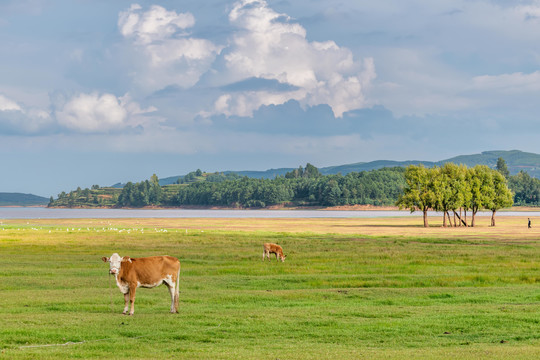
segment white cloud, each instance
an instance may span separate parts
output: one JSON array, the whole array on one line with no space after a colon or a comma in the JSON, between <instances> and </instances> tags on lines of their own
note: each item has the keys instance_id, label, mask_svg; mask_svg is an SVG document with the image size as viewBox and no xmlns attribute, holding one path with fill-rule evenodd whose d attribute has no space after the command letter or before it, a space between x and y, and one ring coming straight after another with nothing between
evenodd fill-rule
<instances>
[{"instance_id":1,"label":"white cloud","mask_svg":"<svg viewBox=\"0 0 540 360\"><path fill-rule=\"evenodd\" d=\"M177 13L174 11L168 11L164 8L158 5L153 5L147 12L142 12L142 7L137 4L133 4L128 10L119 14L118 25L123 36L128 37L134 37L138 43L149 44L156 41L168 39L180 30L192 27L195 23L195 19L191 13Z\"/></svg>"},{"instance_id":2,"label":"white cloud","mask_svg":"<svg viewBox=\"0 0 540 360\"><path fill-rule=\"evenodd\" d=\"M137 50L142 50L144 57L143 62L134 74L134 81L147 91L155 91L170 85L175 85L185 88L191 87L199 80L200 76L208 70L221 48L209 40L190 37L186 30L194 26L195 22L194 16L190 13L178 13L174 11L169 11L158 5L151 6L149 10L144 11L140 5L134 4L126 11L120 13L118 23L119 30L124 37L132 41L132 45Z\"/></svg>"},{"instance_id":3,"label":"white cloud","mask_svg":"<svg viewBox=\"0 0 540 360\"><path fill-rule=\"evenodd\" d=\"M2 95L0 95L0 111L21 111L21 107L15 102L14 101L9 99Z\"/></svg>"},{"instance_id":4,"label":"white cloud","mask_svg":"<svg viewBox=\"0 0 540 360\"><path fill-rule=\"evenodd\" d=\"M350 50L339 46L334 41L318 42L309 42L306 37L306 30L286 15L275 12L264 0L244 0L235 3L229 15L229 21L239 29L233 36L231 44L224 52L224 57L227 73L218 75L230 83L254 77L273 80L293 86L297 89L272 95L264 91L225 94L216 103L216 112L232 115L247 116L262 105L281 104L292 99L296 100L305 105L329 104L335 115L340 118L346 111L361 108L366 105L365 92L376 75L373 59L369 58L363 61L355 61Z\"/></svg>"},{"instance_id":5,"label":"white cloud","mask_svg":"<svg viewBox=\"0 0 540 360\"><path fill-rule=\"evenodd\" d=\"M540 70L529 74L525 74L521 72L497 75L486 75L474 77L473 82L475 89L482 90L499 91L509 93L521 93L536 92L540 91Z\"/></svg>"},{"instance_id":6,"label":"white cloud","mask_svg":"<svg viewBox=\"0 0 540 360\"><path fill-rule=\"evenodd\" d=\"M50 131L54 123L54 122L49 112L42 109L34 108L29 108L19 104L6 96L0 95L0 132L7 134L36 134L42 131Z\"/></svg>"},{"instance_id":7,"label":"white cloud","mask_svg":"<svg viewBox=\"0 0 540 360\"><path fill-rule=\"evenodd\" d=\"M129 127L133 127L144 123L144 117L139 116L155 110L154 108L143 110L137 103L131 102L128 95L118 98L114 95L110 94L104 94L100 95L97 93L86 94L82 93L73 97L63 105L60 109L56 111L56 118L59 125L74 131L86 133L104 133Z\"/></svg>"}]
</instances>

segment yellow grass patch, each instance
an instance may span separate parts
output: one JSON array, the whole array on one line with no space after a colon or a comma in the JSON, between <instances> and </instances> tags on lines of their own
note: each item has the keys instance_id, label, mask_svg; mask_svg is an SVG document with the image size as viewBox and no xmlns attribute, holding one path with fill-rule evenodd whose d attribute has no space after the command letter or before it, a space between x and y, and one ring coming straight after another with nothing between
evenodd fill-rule
<instances>
[{"instance_id":1,"label":"yellow grass patch","mask_svg":"<svg viewBox=\"0 0 540 360\"><path fill-rule=\"evenodd\" d=\"M430 228L423 228L421 217L363 218L238 218L148 218L98 219L42 219L20 220L4 220L3 224L23 224L27 226L59 226L100 228L114 227L123 228L136 227L141 228L182 229L240 231L260 231L294 233L305 232L323 234L354 234L372 236L412 237L435 237L473 239L479 237L491 239L536 240L540 238L540 216L531 217L533 228L527 229L527 216L507 216L501 215L496 217L497 227L490 227L490 216L477 216L475 227L442 227L442 219L438 217L429 217Z\"/></svg>"}]
</instances>

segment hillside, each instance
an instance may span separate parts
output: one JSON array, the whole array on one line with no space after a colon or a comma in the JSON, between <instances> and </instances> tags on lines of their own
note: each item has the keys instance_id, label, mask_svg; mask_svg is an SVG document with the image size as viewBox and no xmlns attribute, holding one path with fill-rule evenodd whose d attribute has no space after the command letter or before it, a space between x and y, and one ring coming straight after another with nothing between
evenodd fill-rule
<instances>
[{"instance_id":1,"label":"hillside","mask_svg":"<svg viewBox=\"0 0 540 360\"><path fill-rule=\"evenodd\" d=\"M383 160L379 160L368 162L362 162L319 168L322 175L329 175L341 173L343 175L353 172L369 171L389 167L405 167L409 165L417 165L421 163L427 167L440 166L449 162L467 165L469 168L479 164L495 168L498 158L501 157L506 161L510 173L514 175L523 170L533 177L540 179L540 154L523 152L518 150L512 150L510 151L486 151L479 154L463 155L435 162L418 160L401 161ZM248 170L238 171L224 171L223 174L235 174L251 178L264 179L273 179L277 176L283 176L288 172L294 170L294 168L278 168L261 171L252 171ZM160 185L165 185L174 184L182 175L160 179ZM122 187L124 184L117 184L113 187Z\"/></svg>"},{"instance_id":2,"label":"hillside","mask_svg":"<svg viewBox=\"0 0 540 360\"><path fill-rule=\"evenodd\" d=\"M502 157L506 162L511 175L514 175L523 170L533 177L540 178L540 154L523 152L518 150L513 150L511 151L485 151L480 154L468 155L464 155L437 162L436 165L441 165L448 162L452 162L458 164L463 164L470 167L479 164L495 168L498 158Z\"/></svg>"},{"instance_id":3,"label":"hillside","mask_svg":"<svg viewBox=\"0 0 540 360\"><path fill-rule=\"evenodd\" d=\"M31 194L17 193L12 193L0 192L0 206L43 206L49 204L49 199L39 196Z\"/></svg>"}]
</instances>

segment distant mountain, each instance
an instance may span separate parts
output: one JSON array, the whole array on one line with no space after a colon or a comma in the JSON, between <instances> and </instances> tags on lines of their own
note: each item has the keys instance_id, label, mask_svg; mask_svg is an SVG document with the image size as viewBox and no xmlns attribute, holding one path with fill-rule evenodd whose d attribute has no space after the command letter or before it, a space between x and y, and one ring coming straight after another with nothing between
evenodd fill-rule
<instances>
[{"instance_id":1,"label":"distant mountain","mask_svg":"<svg viewBox=\"0 0 540 360\"><path fill-rule=\"evenodd\" d=\"M388 167L405 167L409 165L415 165L422 164L427 167L440 166L447 163L463 164L470 167L480 164L495 168L498 158L501 157L506 161L510 173L514 175L523 170L533 177L540 178L540 154L523 152L518 150L513 150L509 151L486 151L479 154L463 155L458 156L448 159L435 162L418 160L403 161L381 160L318 168L323 175L328 175L341 173L343 175L352 172L368 171ZM223 174L235 173L241 176L246 176L252 178L257 178L272 179L278 176L282 176L296 168L279 168L262 171L224 171ZM160 185L165 185L174 184L181 175L160 179ZM112 186L120 188L126 185L119 183Z\"/></svg>"},{"instance_id":2,"label":"distant mountain","mask_svg":"<svg viewBox=\"0 0 540 360\"><path fill-rule=\"evenodd\" d=\"M499 157L504 159L511 174L514 175L523 170L527 172L533 177L540 178L540 155L538 154L524 152L517 150L509 151L485 151L480 154L464 155L458 156L448 159L435 162L418 160L402 161L380 160L368 162L364 162L319 168L320 173L327 175L340 173L344 175L351 172L369 171L386 167L405 167L409 165L415 165L422 164L427 167L440 166L446 163L464 164L469 167L477 165L486 165L491 168L495 168ZM239 175L257 178L273 178L277 175L284 175L294 169L291 168L281 168L262 171L235 171Z\"/></svg>"},{"instance_id":3,"label":"distant mountain","mask_svg":"<svg viewBox=\"0 0 540 360\"><path fill-rule=\"evenodd\" d=\"M409 165L414 165L423 164L427 167L432 167L436 163L424 161L400 161L380 160L370 162L362 163L357 163L337 166L325 167L318 170L324 175L328 175L340 173L344 175L348 173L353 172L369 171L378 169L386 167L405 167Z\"/></svg>"},{"instance_id":4,"label":"distant mountain","mask_svg":"<svg viewBox=\"0 0 540 360\"><path fill-rule=\"evenodd\" d=\"M12 193L0 192L0 206L35 206L46 205L49 203L49 199L47 198L31 194L16 193Z\"/></svg>"},{"instance_id":5,"label":"distant mountain","mask_svg":"<svg viewBox=\"0 0 540 360\"><path fill-rule=\"evenodd\" d=\"M540 178L540 154L524 152L517 150L512 150L510 151L485 151L480 154L464 155L437 162L436 165L441 165L448 162L452 162L458 164L463 164L470 167L479 164L488 166L495 169L498 158L500 157L504 159L511 174L514 175L523 170L527 172L533 177Z\"/></svg>"}]
</instances>

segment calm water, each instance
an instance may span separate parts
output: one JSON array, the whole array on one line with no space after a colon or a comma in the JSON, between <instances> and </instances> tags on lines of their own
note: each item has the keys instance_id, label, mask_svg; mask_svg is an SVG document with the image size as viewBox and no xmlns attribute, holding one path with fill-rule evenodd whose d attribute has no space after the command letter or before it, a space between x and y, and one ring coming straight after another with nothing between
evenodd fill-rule
<instances>
[{"instance_id":1,"label":"calm water","mask_svg":"<svg viewBox=\"0 0 540 360\"><path fill-rule=\"evenodd\" d=\"M409 216L422 216L421 212L416 212L412 214L408 210L398 211L339 211L317 210L203 210L181 209L165 209L161 210L133 209L56 209L29 207L0 207L0 219L50 219L73 218L363 218ZM540 212L502 212L498 215L531 217L540 216ZM478 212L479 216L489 216L489 212ZM430 211L430 216L442 216L442 215Z\"/></svg>"}]
</instances>

